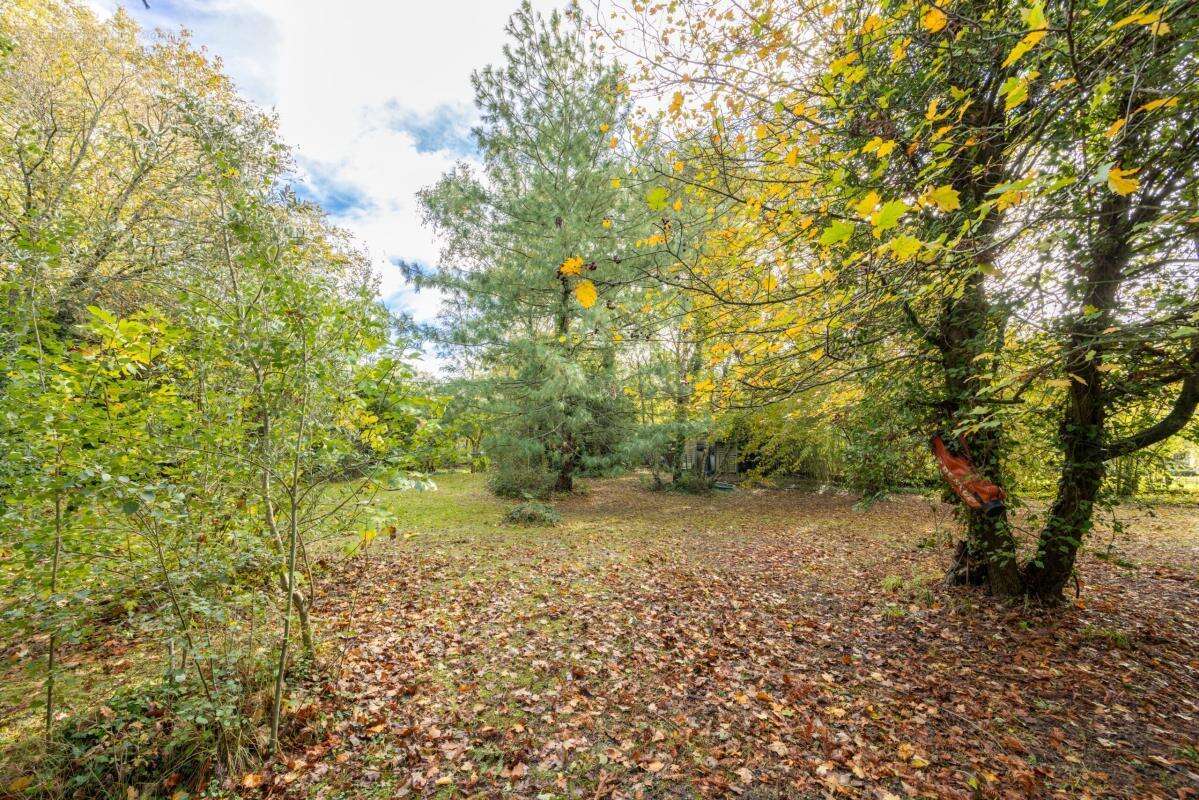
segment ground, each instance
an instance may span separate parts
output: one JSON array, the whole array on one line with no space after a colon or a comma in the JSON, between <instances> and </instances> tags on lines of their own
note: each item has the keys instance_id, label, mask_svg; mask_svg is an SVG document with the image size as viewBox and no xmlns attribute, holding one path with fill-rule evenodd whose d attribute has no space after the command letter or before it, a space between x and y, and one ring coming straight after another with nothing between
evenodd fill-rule
<instances>
[{"instance_id":1,"label":"ground","mask_svg":"<svg viewBox=\"0 0 1199 800\"><path fill-rule=\"evenodd\" d=\"M478 475L440 478L438 492L389 494L399 529L350 560L329 558L315 609L323 630L324 670L295 714L286 759L247 780L246 796L275 793L309 798L580 798L1061 797L1199 797L1199 528L1192 507L1124 511L1128 529L1118 536L1099 531L1081 561L1077 600L1053 613L1003 607L938 581L950 557L953 523L947 507L918 496L903 496L858 509L847 495L745 489L702 497L647 492L634 477L593 482L585 495L554 503L565 519L554 528L513 528L499 523L507 504L489 497Z\"/></svg>"}]
</instances>

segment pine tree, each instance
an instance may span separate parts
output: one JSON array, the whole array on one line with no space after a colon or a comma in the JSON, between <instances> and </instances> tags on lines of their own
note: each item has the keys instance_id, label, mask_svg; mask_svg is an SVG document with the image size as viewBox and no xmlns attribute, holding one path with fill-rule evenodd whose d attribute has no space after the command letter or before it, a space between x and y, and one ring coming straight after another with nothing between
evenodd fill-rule
<instances>
[{"instance_id":1,"label":"pine tree","mask_svg":"<svg viewBox=\"0 0 1199 800\"><path fill-rule=\"evenodd\" d=\"M495 488L517 495L572 490L578 472L602 467L616 456L629 404L618 389L615 320L632 271L622 248L645 223L636 216L650 213L645 203L630 202L622 184L627 168L621 153L621 133L628 129L630 108L620 68L603 60L576 7L544 18L525 3L510 19L503 63L477 72L472 81L482 124L474 131L483 166L480 175L462 164L421 194L427 221L445 237L444 268L420 279L447 294L441 332L465 371L482 377L472 381L480 399L497 421L487 444L502 476Z\"/></svg>"}]
</instances>

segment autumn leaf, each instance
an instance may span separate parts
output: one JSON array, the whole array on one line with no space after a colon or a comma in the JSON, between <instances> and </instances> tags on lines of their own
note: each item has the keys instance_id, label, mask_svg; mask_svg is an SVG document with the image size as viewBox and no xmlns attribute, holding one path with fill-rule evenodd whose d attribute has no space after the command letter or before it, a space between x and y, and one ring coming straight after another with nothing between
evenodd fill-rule
<instances>
[{"instance_id":1,"label":"autumn leaf","mask_svg":"<svg viewBox=\"0 0 1199 800\"><path fill-rule=\"evenodd\" d=\"M934 6L923 15L921 22L924 28L932 33L938 33L946 27L947 21L947 17L945 13L938 8Z\"/></svg>"},{"instance_id":2,"label":"autumn leaf","mask_svg":"<svg viewBox=\"0 0 1199 800\"><path fill-rule=\"evenodd\" d=\"M1179 103L1179 97L1175 96L1167 98L1160 98L1147 102L1141 106L1139 110L1146 111L1152 111L1164 106L1167 107L1176 107Z\"/></svg>"},{"instance_id":3,"label":"autumn leaf","mask_svg":"<svg viewBox=\"0 0 1199 800\"><path fill-rule=\"evenodd\" d=\"M834 220L823 230L819 240L820 245L830 246L843 242L849 239L853 232L855 227L853 222L842 220Z\"/></svg>"},{"instance_id":4,"label":"autumn leaf","mask_svg":"<svg viewBox=\"0 0 1199 800\"><path fill-rule=\"evenodd\" d=\"M887 243L887 247L896 258L901 261L907 261L914 257L920 250L922 246L922 242L915 237L906 234L897 236Z\"/></svg>"},{"instance_id":5,"label":"autumn leaf","mask_svg":"<svg viewBox=\"0 0 1199 800\"><path fill-rule=\"evenodd\" d=\"M939 210L947 212L961 208L960 195L958 191L949 185L943 185L930 190L927 195L927 200L935 204Z\"/></svg>"},{"instance_id":6,"label":"autumn leaf","mask_svg":"<svg viewBox=\"0 0 1199 800\"><path fill-rule=\"evenodd\" d=\"M1038 44L1045 36L1047 32L1047 22L1044 11L1043 3L1036 3L1027 10L1024 14L1029 31L1013 49L1002 64L1004 68L1009 67Z\"/></svg>"},{"instance_id":7,"label":"autumn leaf","mask_svg":"<svg viewBox=\"0 0 1199 800\"><path fill-rule=\"evenodd\" d=\"M1025 102L1029 95L1029 80L1036 74L1034 73L1023 78L1010 78L1002 85L1000 90L1005 98L1005 112L1010 111Z\"/></svg>"},{"instance_id":8,"label":"autumn leaf","mask_svg":"<svg viewBox=\"0 0 1199 800\"><path fill-rule=\"evenodd\" d=\"M595 303L597 299L597 291L593 282L585 279L577 283L573 291L575 297L583 308L591 308Z\"/></svg>"},{"instance_id":9,"label":"autumn leaf","mask_svg":"<svg viewBox=\"0 0 1199 800\"><path fill-rule=\"evenodd\" d=\"M241 780L241 786L244 788L256 788L262 786L265 779L263 773L246 773Z\"/></svg>"},{"instance_id":10,"label":"autumn leaf","mask_svg":"<svg viewBox=\"0 0 1199 800\"><path fill-rule=\"evenodd\" d=\"M874 191L871 191L855 204L854 209L855 213L864 219L868 219L873 214L881 199L878 193Z\"/></svg>"},{"instance_id":11,"label":"autumn leaf","mask_svg":"<svg viewBox=\"0 0 1199 800\"><path fill-rule=\"evenodd\" d=\"M1138 179L1130 177L1140 170L1136 169L1123 169L1112 166L1108 172L1107 179L1107 185L1114 192L1122 196L1126 196L1137 190L1139 183Z\"/></svg>"},{"instance_id":12,"label":"autumn leaf","mask_svg":"<svg viewBox=\"0 0 1199 800\"><path fill-rule=\"evenodd\" d=\"M873 217L872 222L876 236L896 226L899 220L908 210L908 204L900 199L886 202Z\"/></svg>"},{"instance_id":13,"label":"autumn leaf","mask_svg":"<svg viewBox=\"0 0 1199 800\"><path fill-rule=\"evenodd\" d=\"M26 775L15 778L8 784L7 791L12 794L22 793L32 785L34 779L30 776Z\"/></svg>"},{"instance_id":14,"label":"autumn leaf","mask_svg":"<svg viewBox=\"0 0 1199 800\"><path fill-rule=\"evenodd\" d=\"M646 197L647 206L654 211L660 211L665 208L669 193L665 187L658 186L651 189L647 192Z\"/></svg>"}]
</instances>

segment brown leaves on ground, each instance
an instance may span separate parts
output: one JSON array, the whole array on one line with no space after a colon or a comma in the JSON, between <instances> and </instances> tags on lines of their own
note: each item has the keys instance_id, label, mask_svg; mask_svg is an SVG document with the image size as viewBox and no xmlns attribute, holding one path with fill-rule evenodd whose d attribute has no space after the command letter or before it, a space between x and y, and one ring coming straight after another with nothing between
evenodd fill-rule
<instances>
[{"instance_id":1,"label":"brown leaves on ground","mask_svg":"<svg viewBox=\"0 0 1199 800\"><path fill-rule=\"evenodd\" d=\"M262 791L309 797L746 798L1194 797L1199 780L1199 621L1195 576L1199 533L1185 508L1134 521L1119 548L1136 566L1085 557L1081 602L1051 614L1005 609L937 582L950 553L946 511L909 496L856 512L847 497L768 491L697 499L643 492L632 479L599 483L590 495L558 504L567 521L557 530L456 534L392 545L343 565L325 579L317 607L326 624L331 675L320 691L320 707Z\"/></svg>"}]
</instances>

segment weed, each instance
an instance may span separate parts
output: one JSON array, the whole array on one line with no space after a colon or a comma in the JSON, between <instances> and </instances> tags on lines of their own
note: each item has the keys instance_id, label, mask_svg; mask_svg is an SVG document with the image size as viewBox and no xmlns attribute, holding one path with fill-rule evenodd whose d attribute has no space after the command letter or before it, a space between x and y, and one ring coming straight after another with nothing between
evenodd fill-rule
<instances>
[{"instance_id":1,"label":"weed","mask_svg":"<svg viewBox=\"0 0 1199 800\"><path fill-rule=\"evenodd\" d=\"M1104 642L1110 646L1119 649L1130 649L1132 645L1131 637L1125 632L1111 627L1103 626L1087 625L1081 632L1082 638L1087 641Z\"/></svg>"},{"instance_id":2,"label":"weed","mask_svg":"<svg viewBox=\"0 0 1199 800\"><path fill-rule=\"evenodd\" d=\"M504 523L509 524L536 526L550 526L557 525L561 520L561 515L550 506L537 502L526 502L512 508L504 516Z\"/></svg>"}]
</instances>

